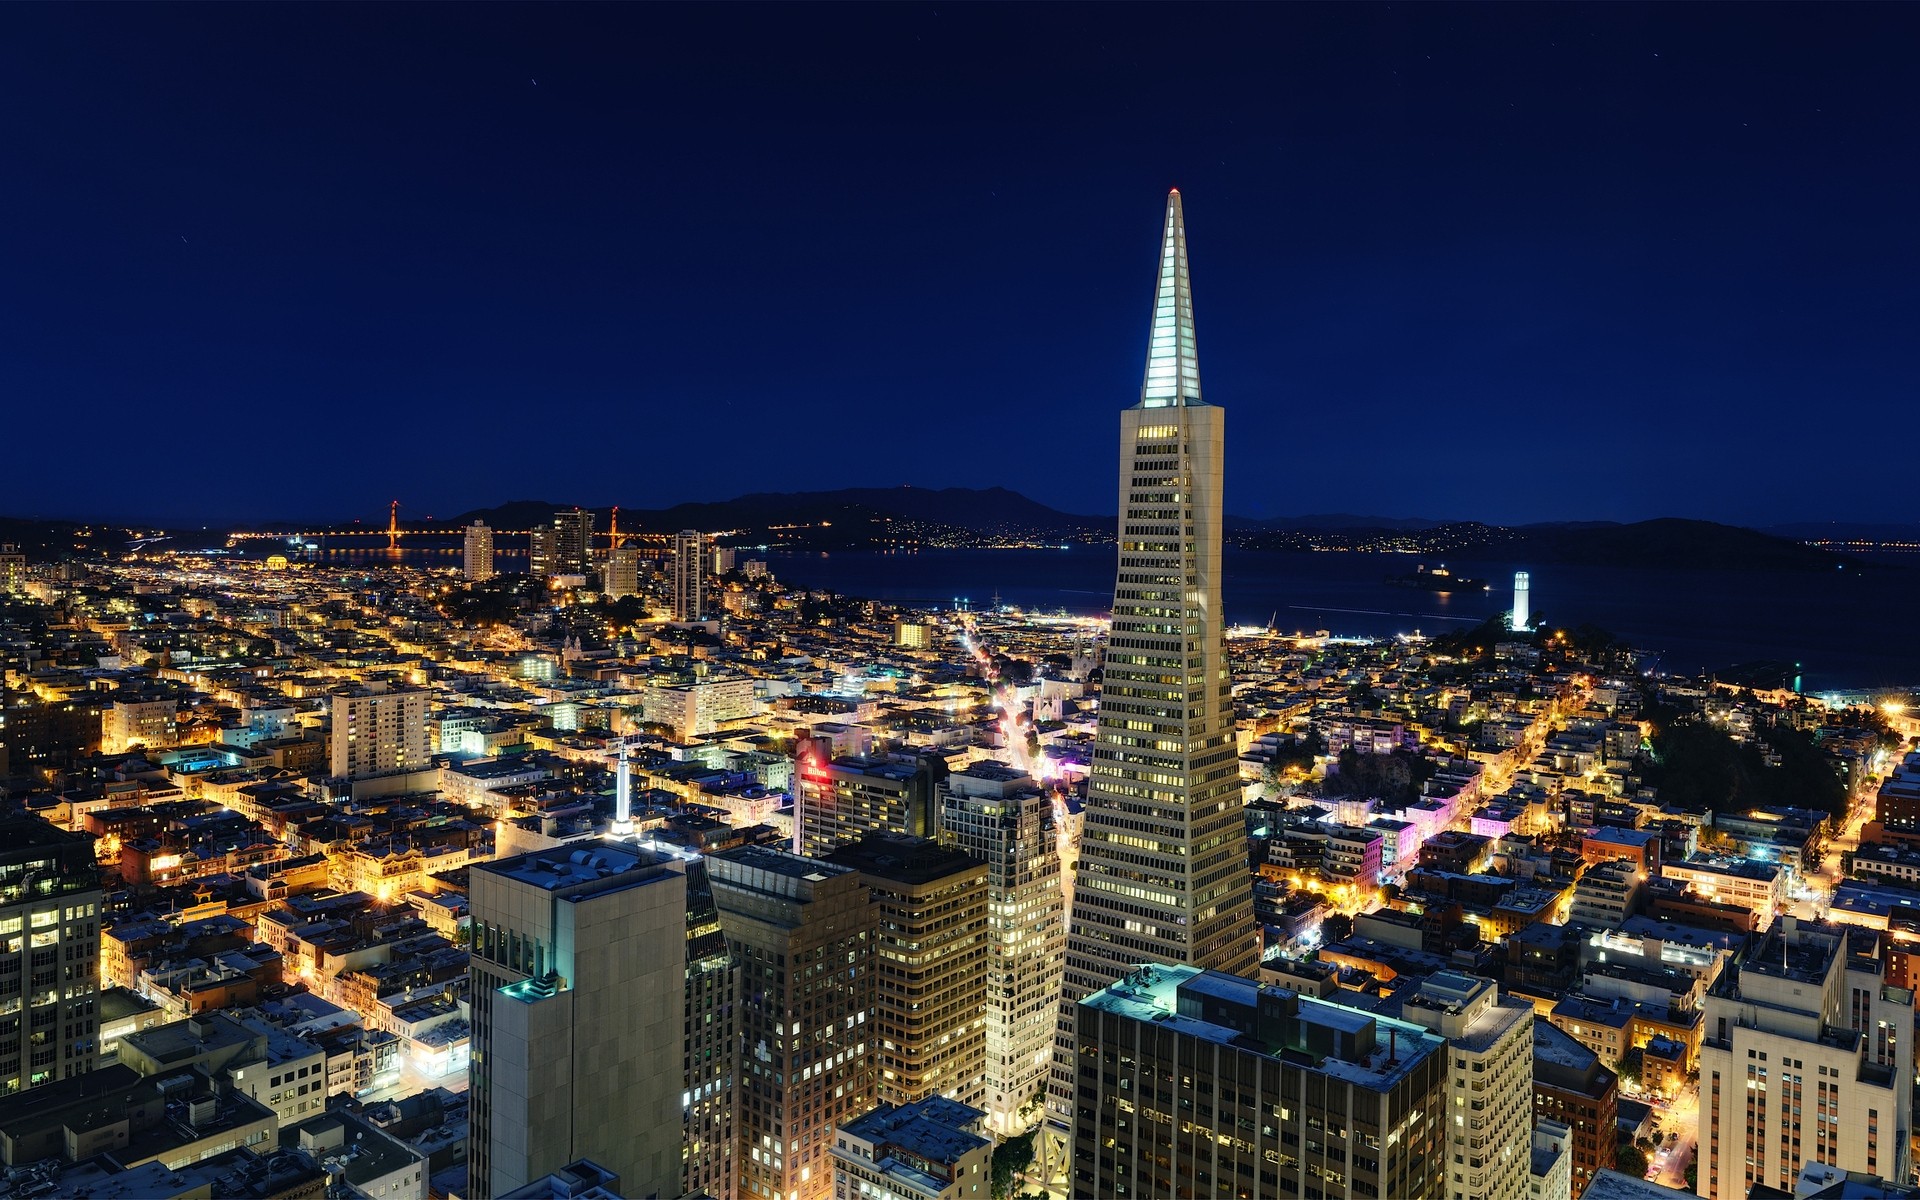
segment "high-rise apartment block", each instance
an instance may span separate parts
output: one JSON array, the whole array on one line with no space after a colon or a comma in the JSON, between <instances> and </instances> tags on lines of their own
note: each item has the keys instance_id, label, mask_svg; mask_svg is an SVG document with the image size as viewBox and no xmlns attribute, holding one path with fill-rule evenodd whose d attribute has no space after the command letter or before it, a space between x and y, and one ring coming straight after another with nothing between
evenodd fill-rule
<instances>
[{"instance_id":1,"label":"high-rise apartment block","mask_svg":"<svg viewBox=\"0 0 1920 1200\"><path fill-rule=\"evenodd\" d=\"M1286 1198L1436 1200L1446 1195L1448 1106L1447 1045L1442 1037L1416 1025L1222 973L1175 965L1143 967L1076 1004L1071 1195L1078 1197L1244 1196L1259 1200Z\"/></svg>"},{"instance_id":2,"label":"high-rise apartment block","mask_svg":"<svg viewBox=\"0 0 1920 1200\"><path fill-rule=\"evenodd\" d=\"M985 1004L989 951L987 865L962 850L905 834L868 834L856 843L833 850L826 860L858 870L877 907L877 1098L882 1102L905 1106L937 1095L977 1108L983 1095L985 1062Z\"/></svg>"},{"instance_id":3,"label":"high-rise apartment block","mask_svg":"<svg viewBox=\"0 0 1920 1200\"><path fill-rule=\"evenodd\" d=\"M672 588L671 595L673 620L681 622L697 622L706 620L708 615L706 589L707 565L705 550L708 542L703 532L684 530L675 535L672 568Z\"/></svg>"},{"instance_id":4,"label":"high-rise apartment block","mask_svg":"<svg viewBox=\"0 0 1920 1200\"><path fill-rule=\"evenodd\" d=\"M103 891L90 835L65 832L36 817L0 818L0 989L10 994L0 995L0 1097L91 1071L98 1060L98 980Z\"/></svg>"},{"instance_id":5,"label":"high-rise apartment block","mask_svg":"<svg viewBox=\"0 0 1920 1200\"><path fill-rule=\"evenodd\" d=\"M481 521L475 520L464 530L464 577L471 581L485 581L495 576L493 531Z\"/></svg>"},{"instance_id":6,"label":"high-rise apartment block","mask_svg":"<svg viewBox=\"0 0 1920 1200\"><path fill-rule=\"evenodd\" d=\"M804 738L797 747L794 778L796 839L799 852L818 857L867 833L902 833L938 839L940 833L940 782L946 775L944 760L907 754L865 754L827 758L820 740Z\"/></svg>"},{"instance_id":7,"label":"high-rise apartment block","mask_svg":"<svg viewBox=\"0 0 1920 1200\"><path fill-rule=\"evenodd\" d=\"M1441 1194L1452 1200L1527 1200L1533 1117L1531 1097L1534 1011L1530 1003L1502 996L1493 981L1448 970L1434 972L1416 986L1402 1004L1400 1016L1447 1039L1448 1123L1446 1127L1447 1182Z\"/></svg>"},{"instance_id":8,"label":"high-rise apartment block","mask_svg":"<svg viewBox=\"0 0 1920 1200\"><path fill-rule=\"evenodd\" d=\"M1140 402L1121 413L1119 563L1073 902L1052 1093L1055 1118L1067 1119L1074 1076L1074 1003L1145 963L1179 964L1250 975L1260 959L1260 933L1252 911L1229 672L1221 613L1223 410L1201 399L1182 201L1176 189L1168 199L1149 352Z\"/></svg>"},{"instance_id":9,"label":"high-rise apartment block","mask_svg":"<svg viewBox=\"0 0 1920 1200\"><path fill-rule=\"evenodd\" d=\"M555 551L556 535L554 529L537 527L529 533L529 574L536 578L545 579L564 570L557 564Z\"/></svg>"},{"instance_id":10,"label":"high-rise apartment block","mask_svg":"<svg viewBox=\"0 0 1920 1200\"><path fill-rule=\"evenodd\" d=\"M586 1156L616 1172L629 1195L680 1195L684 1179L687 960L689 926L685 864L669 855L609 841L570 844L471 867L473 1057L470 1065L468 1195L498 1197Z\"/></svg>"},{"instance_id":11,"label":"high-rise apartment block","mask_svg":"<svg viewBox=\"0 0 1920 1200\"><path fill-rule=\"evenodd\" d=\"M942 786L941 823L946 839L986 864L987 941L984 1099L987 1127L1000 1137L1018 1134L1039 1114L1034 1099L1045 1088L1058 1014L1065 935L1065 904L1052 799L1021 771L997 762L983 762L948 777Z\"/></svg>"},{"instance_id":12,"label":"high-rise apartment block","mask_svg":"<svg viewBox=\"0 0 1920 1200\"><path fill-rule=\"evenodd\" d=\"M1909 1173L1914 1071L1913 991L1885 983L1874 931L1797 920L1789 915L1774 923L1737 967L1725 969L1707 996L1699 1072L1698 1195L1709 1200L1740 1200L1756 1182L1792 1191L1804 1163L1814 1163L1904 1181Z\"/></svg>"},{"instance_id":13,"label":"high-rise apartment block","mask_svg":"<svg viewBox=\"0 0 1920 1200\"><path fill-rule=\"evenodd\" d=\"M708 870L721 926L740 973L737 1010L741 1051L734 1087L733 1116L739 1152L734 1165L735 1195L760 1200L826 1200L834 1194L832 1154L836 1127L870 1110L874 1105L876 909L860 874L852 869L765 847L751 845L710 855Z\"/></svg>"},{"instance_id":14,"label":"high-rise apartment block","mask_svg":"<svg viewBox=\"0 0 1920 1200\"><path fill-rule=\"evenodd\" d=\"M594 519L593 512L575 508L555 513L553 521L553 539L552 544L553 566L551 574L585 574L589 572Z\"/></svg>"},{"instance_id":15,"label":"high-rise apartment block","mask_svg":"<svg viewBox=\"0 0 1920 1200\"><path fill-rule=\"evenodd\" d=\"M427 719L428 692L377 682L336 689L329 694L331 775L337 779L358 779L386 773L426 768L429 764Z\"/></svg>"}]
</instances>

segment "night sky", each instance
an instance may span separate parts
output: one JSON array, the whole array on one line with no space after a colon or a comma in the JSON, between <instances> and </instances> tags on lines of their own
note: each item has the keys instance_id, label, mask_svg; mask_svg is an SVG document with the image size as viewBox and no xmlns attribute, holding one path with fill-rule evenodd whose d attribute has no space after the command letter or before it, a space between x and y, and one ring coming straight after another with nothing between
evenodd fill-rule
<instances>
[{"instance_id":1,"label":"night sky","mask_svg":"<svg viewBox=\"0 0 1920 1200\"><path fill-rule=\"evenodd\" d=\"M636 507L841 485L1005 485L1072 512L1113 512L1116 412L1138 397L1165 189L1185 195L1205 394L1229 409L1228 509L1250 515L1343 512L1513 521L1686 515L1738 522L1914 519L1920 184L1914 6L968 6L12 5L0 15L0 513L160 520L383 516L392 496L416 519L521 498Z\"/></svg>"}]
</instances>

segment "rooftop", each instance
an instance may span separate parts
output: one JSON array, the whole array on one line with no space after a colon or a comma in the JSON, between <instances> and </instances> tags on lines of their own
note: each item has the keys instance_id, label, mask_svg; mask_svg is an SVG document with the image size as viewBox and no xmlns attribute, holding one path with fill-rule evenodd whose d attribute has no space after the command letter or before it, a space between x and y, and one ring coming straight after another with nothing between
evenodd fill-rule
<instances>
[{"instance_id":1,"label":"rooftop","mask_svg":"<svg viewBox=\"0 0 1920 1200\"><path fill-rule=\"evenodd\" d=\"M470 864L475 873L499 876L553 892L594 884L593 893L654 881L672 873L663 866L673 861L673 856L642 849L626 843L604 840L573 842L496 861Z\"/></svg>"}]
</instances>

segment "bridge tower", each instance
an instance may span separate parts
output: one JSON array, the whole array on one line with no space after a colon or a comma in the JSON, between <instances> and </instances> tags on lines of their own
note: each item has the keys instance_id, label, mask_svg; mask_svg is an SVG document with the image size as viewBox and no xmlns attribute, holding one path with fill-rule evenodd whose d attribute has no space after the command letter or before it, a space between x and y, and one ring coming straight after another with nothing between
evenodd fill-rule
<instances>
[{"instance_id":1,"label":"bridge tower","mask_svg":"<svg viewBox=\"0 0 1920 1200\"><path fill-rule=\"evenodd\" d=\"M397 521L398 500L390 501L390 515L389 526L387 531L389 551L397 551L400 532Z\"/></svg>"}]
</instances>

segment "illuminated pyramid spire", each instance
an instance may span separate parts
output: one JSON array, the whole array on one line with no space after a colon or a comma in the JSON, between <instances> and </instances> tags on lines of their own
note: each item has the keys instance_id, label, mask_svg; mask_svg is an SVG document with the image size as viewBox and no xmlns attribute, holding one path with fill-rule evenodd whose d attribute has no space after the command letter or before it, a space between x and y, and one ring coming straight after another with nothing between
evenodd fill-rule
<instances>
[{"instance_id":1,"label":"illuminated pyramid spire","mask_svg":"<svg viewBox=\"0 0 1920 1200\"><path fill-rule=\"evenodd\" d=\"M1192 292L1181 197L1177 188L1169 191L1148 357L1140 404L1148 408L1201 404Z\"/></svg>"}]
</instances>

